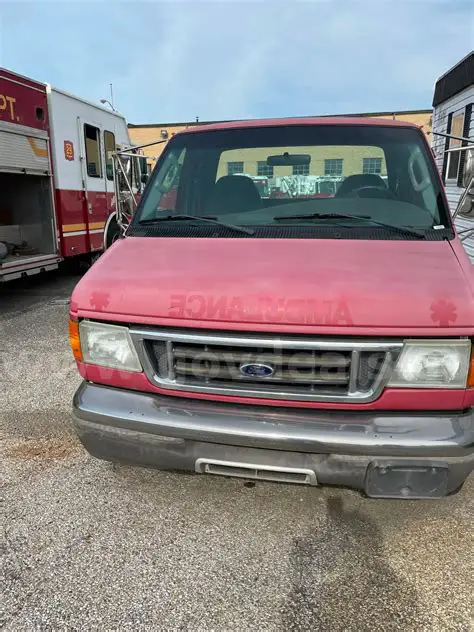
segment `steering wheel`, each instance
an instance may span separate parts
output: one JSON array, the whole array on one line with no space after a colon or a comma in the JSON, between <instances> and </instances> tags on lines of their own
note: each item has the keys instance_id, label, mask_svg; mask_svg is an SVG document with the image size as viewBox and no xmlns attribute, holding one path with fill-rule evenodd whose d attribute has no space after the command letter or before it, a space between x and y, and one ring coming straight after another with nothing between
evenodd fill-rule
<instances>
[{"instance_id":1,"label":"steering wheel","mask_svg":"<svg viewBox=\"0 0 474 632\"><path fill-rule=\"evenodd\" d=\"M396 195L388 188L384 186L372 186L362 186L351 190L345 197L370 198L396 199Z\"/></svg>"}]
</instances>

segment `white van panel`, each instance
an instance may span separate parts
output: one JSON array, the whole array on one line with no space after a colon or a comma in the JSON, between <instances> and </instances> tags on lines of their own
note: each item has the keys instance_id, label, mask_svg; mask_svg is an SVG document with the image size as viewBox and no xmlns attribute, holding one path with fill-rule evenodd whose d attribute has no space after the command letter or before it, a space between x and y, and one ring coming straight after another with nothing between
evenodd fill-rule
<instances>
[{"instance_id":1,"label":"white van panel","mask_svg":"<svg viewBox=\"0 0 474 632\"><path fill-rule=\"evenodd\" d=\"M84 151L84 124L92 125L100 130L100 136L102 167L101 177L87 177L87 190L93 192L113 192L113 182L106 177L103 137L103 132L108 131L114 133L116 145L127 146L131 144L125 119L121 114L105 108L100 105L89 102L52 87L48 86L48 96L52 134L53 156L56 184L56 188L63 190L71 190L75 191L84 189L84 175L81 160L85 160ZM65 144L72 147L72 155L66 151Z\"/></svg>"}]
</instances>

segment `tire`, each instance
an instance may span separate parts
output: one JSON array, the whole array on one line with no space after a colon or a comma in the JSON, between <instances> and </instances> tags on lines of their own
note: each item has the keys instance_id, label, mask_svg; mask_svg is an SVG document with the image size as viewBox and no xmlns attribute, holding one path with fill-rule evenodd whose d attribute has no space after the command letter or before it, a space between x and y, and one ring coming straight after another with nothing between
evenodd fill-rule
<instances>
[{"instance_id":1,"label":"tire","mask_svg":"<svg viewBox=\"0 0 474 632\"><path fill-rule=\"evenodd\" d=\"M463 487L464 483L464 482L457 487L451 491L447 493L446 497L453 496L459 493Z\"/></svg>"},{"instance_id":2,"label":"tire","mask_svg":"<svg viewBox=\"0 0 474 632\"><path fill-rule=\"evenodd\" d=\"M120 238L121 234L121 230L115 217L110 220L110 222L107 229L107 233L105 237L105 249L110 248L115 241Z\"/></svg>"}]
</instances>

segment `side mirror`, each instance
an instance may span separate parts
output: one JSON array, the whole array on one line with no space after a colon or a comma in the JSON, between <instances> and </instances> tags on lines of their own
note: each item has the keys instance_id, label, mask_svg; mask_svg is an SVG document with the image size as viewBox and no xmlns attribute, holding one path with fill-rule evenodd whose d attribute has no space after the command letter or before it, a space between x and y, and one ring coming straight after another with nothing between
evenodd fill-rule
<instances>
[{"instance_id":1,"label":"side mirror","mask_svg":"<svg viewBox=\"0 0 474 632\"><path fill-rule=\"evenodd\" d=\"M470 181L464 192L459 200L454 216L461 215L470 217L474 215L474 177L471 177Z\"/></svg>"},{"instance_id":2,"label":"side mirror","mask_svg":"<svg viewBox=\"0 0 474 632\"><path fill-rule=\"evenodd\" d=\"M140 169L141 173L146 174L148 173L148 169L147 158L144 156L139 156L139 161Z\"/></svg>"},{"instance_id":3,"label":"side mirror","mask_svg":"<svg viewBox=\"0 0 474 632\"><path fill-rule=\"evenodd\" d=\"M141 181L142 183L146 183L148 179L148 174L145 174L145 173L141 175Z\"/></svg>"},{"instance_id":4,"label":"side mirror","mask_svg":"<svg viewBox=\"0 0 474 632\"><path fill-rule=\"evenodd\" d=\"M463 185L467 187L474 176L474 149L468 149L465 153L464 165L463 174L462 181L463 179Z\"/></svg>"}]
</instances>

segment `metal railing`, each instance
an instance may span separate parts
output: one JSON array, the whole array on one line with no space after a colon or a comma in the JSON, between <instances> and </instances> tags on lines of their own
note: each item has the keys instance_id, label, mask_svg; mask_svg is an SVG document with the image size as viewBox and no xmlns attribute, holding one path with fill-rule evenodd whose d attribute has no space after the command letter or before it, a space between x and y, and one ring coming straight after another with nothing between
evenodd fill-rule
<instances>
[{"instance_id":1,"label":"metal railing","mask_svg":"<svg viewBox=\"0 0 474 632\"><path fill-rule=\"evenodd\" d=\"M130 224L132 218L144 189L145 184L142 180L143 173L140 167L140 160L146 159L145 155L138 153L144 148L168 142L168 139L139 145L126 147L117 151L112 154L112 162L115 202L117 222L123 235ZM134 183L134 174L137 176Z\"/></svg>"}]
</instances>

